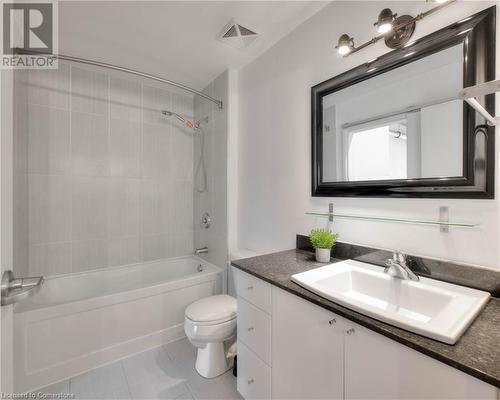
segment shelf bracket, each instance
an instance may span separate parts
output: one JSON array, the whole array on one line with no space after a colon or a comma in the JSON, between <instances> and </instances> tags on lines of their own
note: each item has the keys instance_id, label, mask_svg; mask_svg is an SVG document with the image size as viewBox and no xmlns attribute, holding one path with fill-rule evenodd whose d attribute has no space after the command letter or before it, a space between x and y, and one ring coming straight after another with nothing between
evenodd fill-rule
<instances>
[{"instance_id":1,"label":"shelf bracket","mask_svg":"<svg viewBox=\"0 0 500 400\"><path fill-rule=\"evenodd\" d=\"M500 80L495 80L462 89L459 94L459 98L465 101L480 114L487 120L488 125L493 126L500 125L500 117L495 117L490 114L479 102L476 98L479 96L489 95L500 91Z\"/></svg>"},{"instance_id":2,"label":"shelf bracket","mask_svg":"<svg viewBox=\"0 0 500 400\"><path fill-rule=\"evenodd\" d=\"M449 220L449 207L443 206L439 208L439 216L440 228L440 232L444 233L448 233L449 231L449 224L448 226Z\"/></svg>"},{"instance_id":3,"label":"shelf bracket","mask_svg":"<svg viewBox=\"0 0 500 400\"><path fill-rule=\"evenodd\" d=\"M333 203L329 203L329 211L328 215L329 213L328 219L329 217L329 222L333 222L333 216L334 218L333 211Z\"/></svg>"}]
</instances>

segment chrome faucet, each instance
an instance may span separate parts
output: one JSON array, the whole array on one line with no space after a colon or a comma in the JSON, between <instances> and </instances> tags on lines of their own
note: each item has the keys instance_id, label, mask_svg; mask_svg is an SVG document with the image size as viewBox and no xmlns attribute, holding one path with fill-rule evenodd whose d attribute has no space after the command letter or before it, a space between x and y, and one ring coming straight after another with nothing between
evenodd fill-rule
<instances>
[{"instance_id":1,"label":"chrome faucet","mask_svg":"<svg viewBox=\"0 0 500 400\"><path fill-rule=\"evenodd\" d=\"M400 252L393 252L393 259L386 259L386 267L384 272L395 278L414 281L419 281L419 277L408 267L407 262L407 256Z\"/></svg>"},{"instance_id":2,"label":"chrome faucet","mask_svg":"<svg viewBox=\"0 0 500 400\"><path fill-rule=\"evenodd\" d=\"M203 247L195 249L195 255L201 254L208 253L208 247L206 246L204 247Z\"/></svg>"}]
</instances>

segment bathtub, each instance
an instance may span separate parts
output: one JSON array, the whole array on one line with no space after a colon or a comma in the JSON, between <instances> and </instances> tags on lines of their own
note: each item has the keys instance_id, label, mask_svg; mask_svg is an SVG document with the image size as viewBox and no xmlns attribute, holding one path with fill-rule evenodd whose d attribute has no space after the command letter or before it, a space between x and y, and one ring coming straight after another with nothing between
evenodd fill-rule
<instances>
[{"instance_id":1,"label":"bathtub","mask_svg":"<svg viewBox=\"0 0 500 400\"><path fill-rule=\"evenodd\" d=\"M195 300L221 292L222 270L214 265L194 256L189 256L85 273L48 278L39 293L33 297L17 304L14 309L14 376L16 392L34 390L76 375L96 367L144 350L184 337L183 325L185 308Z\"/></svg>"}]
</instances>

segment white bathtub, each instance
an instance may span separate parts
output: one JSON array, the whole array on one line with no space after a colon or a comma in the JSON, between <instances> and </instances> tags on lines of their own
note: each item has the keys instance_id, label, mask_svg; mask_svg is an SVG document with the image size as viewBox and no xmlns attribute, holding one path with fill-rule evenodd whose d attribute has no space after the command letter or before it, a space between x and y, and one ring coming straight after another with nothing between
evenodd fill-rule
<instances>
[{"instance_id":1,"label":"white bathtub","mask_svg":"<svg viewBox=\"0 0 500 400\"><path fill-rule=\"evenodd\" d=\"M15 306L14 317L15 390L18 392L37 389L131 354L184 337L183 324L185 307L195 300L221 292L222 269L196 257L189 256L162 260L130 266L46 279L45 284L37 295Z\"/></svg>"}]
</instances>

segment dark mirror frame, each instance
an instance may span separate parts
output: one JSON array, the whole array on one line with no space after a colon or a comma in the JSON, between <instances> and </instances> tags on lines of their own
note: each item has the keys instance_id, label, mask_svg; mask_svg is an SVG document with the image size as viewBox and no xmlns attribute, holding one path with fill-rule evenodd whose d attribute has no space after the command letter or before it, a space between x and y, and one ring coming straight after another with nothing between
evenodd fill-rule
<instances>
[{"instance_id":1,"label":"dark mirror frame","mask_svg":"<svg viewBox=\"0 0 500 400\"><path fill-rule=\"evenodd\" d=\"M311 90L312 126L312 196L321 197L387 197L406 198L410 197L429 198L471 198L490 199L494 198L495 165L495 128L487 125L483 117L464 101L463 124L464 148L462 177L432 178L346 182L322 182L322 163L323 153L322 130L323 97L445 49L460 44L464 47L463 82L464 88L495 79L495 31L496 5L474 15L413 42L410 46L395 50L383 55L375 60L364 64L314 86ZM475 139L479 131L486 136L486 157L481 159L476 158ZM495 95L488 95L477 98L492 116L495 112ZM474 174L478 170L486 174L484 184L475 186Z\"/></svg>"}]
</instances>

